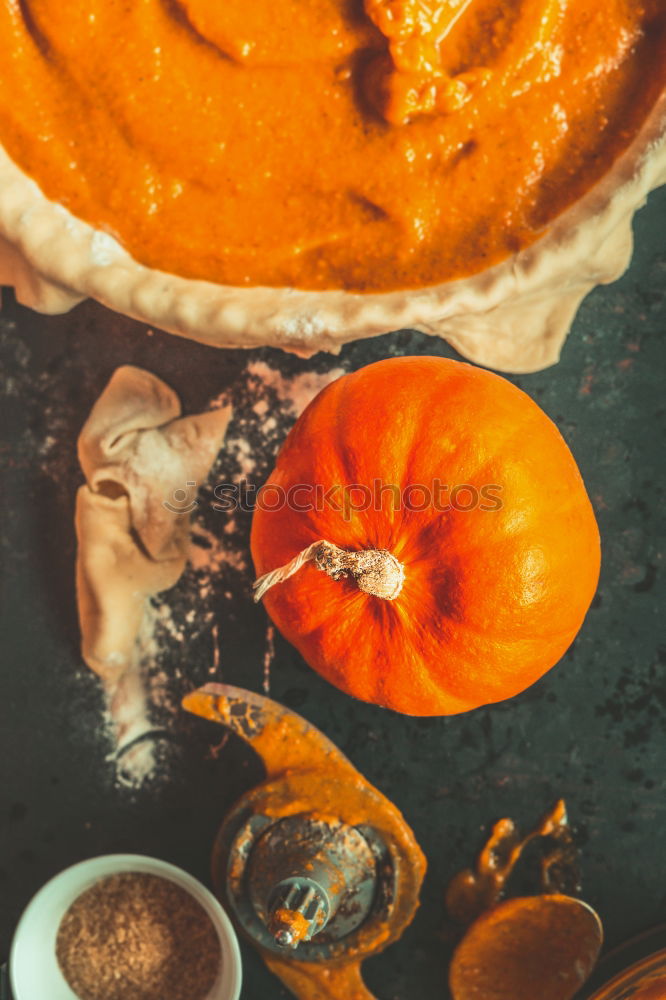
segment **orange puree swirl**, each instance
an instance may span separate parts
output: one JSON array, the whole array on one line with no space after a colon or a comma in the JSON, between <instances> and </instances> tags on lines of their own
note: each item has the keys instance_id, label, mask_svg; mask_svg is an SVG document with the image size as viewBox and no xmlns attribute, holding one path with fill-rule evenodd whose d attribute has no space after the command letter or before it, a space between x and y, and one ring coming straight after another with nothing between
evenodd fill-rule
<instances>
[{"instance_id":1,"label":"orange puree swirl","mask_svg":"<svg viewBox=\"0 0 666 1000\"><path fill-rule=\"evenodd\" d=\"M141 263L185 276L230 284L373 291L421 287L476 273L535 241L561 211L594 184L633 138L666 81L666 0L267 0L3 0L0 9L0 143L47 195L89 223L114 235Z\"/></svg>"}]
</instances>

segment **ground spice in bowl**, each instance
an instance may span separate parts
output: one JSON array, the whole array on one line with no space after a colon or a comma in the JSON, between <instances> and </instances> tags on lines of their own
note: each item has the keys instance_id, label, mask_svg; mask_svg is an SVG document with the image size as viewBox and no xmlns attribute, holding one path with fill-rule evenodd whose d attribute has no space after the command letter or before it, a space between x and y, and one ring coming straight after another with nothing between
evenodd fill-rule
<instances>
[{"instance_id":1,"label":"ground spice in bowl","mask_svg":"<svg viewBox=\"0 0 666 1000\"><path fill-rule=\"evenodd\" d=\"M77 898L64 915L57 934L56 955L61 970L68 984L80 1000L167 1000L207 1000L219 974L221 963L221 946L215 927L204 909L187 891L168 879L144 873L128 872L109 876L101 879Z\"/></svg>"}]
</instances>

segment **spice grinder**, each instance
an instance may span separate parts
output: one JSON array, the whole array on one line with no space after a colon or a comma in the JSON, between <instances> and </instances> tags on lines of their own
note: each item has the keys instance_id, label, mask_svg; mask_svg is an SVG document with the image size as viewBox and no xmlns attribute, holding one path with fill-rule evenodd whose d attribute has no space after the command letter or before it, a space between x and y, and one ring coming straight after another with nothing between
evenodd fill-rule
<instances>
[{"instance_id":1,"label":"spice grinder","mask_svg":"<svg viewBox=\"0 0 666 1000\"><path fill-rule=\"evenodd\" d=\"M266 780L242 796L223 821L215 843L212 860L214 888L245 935L258 947L267 965L295 992L297 978L304 976L316 982L317 997L359 996L360 961L396 940L414 916L426 862L412 832L397 808L361 775L335 745L305 719L263 695L230 686L210 684L186 696L182 705L193 714L225 725L251 745L260 756L266 769ZM333 986L331 969L341 976L345 975Z\"/></svg>"},{"instance_id":2,"label":"spice grinder","mask_svg":"<svg viewBox=\"0 0 666 1000\"><path fill-rule=\"evenodd\" d=\"M311 811L276 819L261 813L261 805L251 795L244 797L227 818L219 834L215 850L215 880L241 927L255 943L278 955L291 955L298 960L322 960L336 956L356 943L356 932L367 923L386 921L396 895L396 866L389 847L378 832L368 825L353 827L333 817L321 818Z\"/></svg>"},{"instance_id":3,"label":"spice grinder","mask_svg":"<svg viewBox=\"0 0 666 1000\"><path fill-rule=\"evenodd\" d=\"M35 895L22 915L13 939L9 964L9 978L14 1000L35 1000L42 997L51 1000L79 1000L63 976L56 957L56 940L61 922L71 905L87 890L106 877L123 873L137 873L156 876L171 881L190 894L208 916L218 936L221 953L220 972L207 1000L238 1000L241 986L241 962L238 944L233 928L226 914L211 892L197 880L181 869L158 859L141 855L123 854L98 857L76 864L54 877Z\"/></svg>"}]
</instances>

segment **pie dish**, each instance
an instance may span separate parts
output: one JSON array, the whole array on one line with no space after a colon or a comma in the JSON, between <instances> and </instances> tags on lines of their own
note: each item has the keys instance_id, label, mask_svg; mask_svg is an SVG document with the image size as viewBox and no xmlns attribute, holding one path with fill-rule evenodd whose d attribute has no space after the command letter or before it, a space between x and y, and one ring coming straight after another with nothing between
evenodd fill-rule
<instances>
[{"instance_id":1,"label":"pie dish","mask_svg":"<svg viewBox=\"0 0 666 1000\"><path fill-rule=\"evenodd\" d=\"M642 959L616 975L602 987L590 996L590 1000L662 1000L666 995L666 950L663 949ZM660 938L663 942L663 930Z\"/></svg>"},{"instance_id":2,"label":"pie dish","mask_svg":"<svg viewBox=\"0 0 666 1000\"><path fill-rule=\"evenodd\" d=\"M442 35L432 27L443 9L454 23L445 30L464 48L469 3L415 5L429 11L430 20L424 29L395 29L394 11L407 18L414 5L365 0L366 23L361 30L363 53L370 52L370 69L350 84L348 77L356 73L357 37L335 43L348 61L342 68L325 63L323 72L343 81L330 92L351 104L354 88L365 87L377 64L382 79L371 96L377 107L362 114L348 111L341 136L350 136L349 151L342 149L335 170L356 152L363 181L366 155L368 183L357 198L362 208L340 210L353 235L308 248L310 217L303 207L309 200L298 188L291 193L292 174L283 177L286 204L271 214L270 204L255 226L256 248L238 251L233 239L210 215L211 251L206 257L206 225L196 239L189 230L160 225L158 202L148 204L144 217L136 196L124 212L121 169L118 194L112 191L115 215L108 216L106 203L98 218L94 204L95 172L80 170L77 157L87 142L96 155L98 145L113 151L113 135L101 138L93 129L91 142L61 115L47 105L40 119L45 135L26 139L25 120L19 117L16 128L9 100L0 106L0 137L9 151L0 151L0 280L15 286L20 301L44 312L62 312L89 296L118 311L179 334L222 347L278 346L306 356L320 350L336 351L347 341L407 326L444 337L467 358L498 369L517 372L537 370L555 362L578 304L592 286L618 278L631 256L631 217L651 189L666 181L666 96L654 93L661 71L655 70L648 100L634 78L641 70L636 49L625 96L591 107L598 118L600 106L610 113L599 126L600 136L617 110L616 130L623 142L591 149L587 160L608 159L588 173L592 183L581 191L580 177L562 159L588 156L579 150L581 126L562 106L546 138L576 132L535 187L533 161L522 167L513 191L513 163L529 145L511 121L521 98L525 66L537 62L535 93L560 72L542 62L546 51L553 60L570 57L554 44L558 25L553 21L542 39L542 21L576 4L533 0L524 5L527 28L516 28L516 37L530 30L529 59L518 51L512 34L506 46L521 73L502 73L503 43L487 55L489 66L469 68L462 56L462 71L433 64L440 49L427 46ZM196 54L203 64L211 47L222 46L216 57L223 71L253 82L267 67L252 64L252 41L228 54L228 39L217 40L218 23L210 14L218 8L201 0L165 6L178 12L180 33L187 14L187 31L201 30ZM456 199L442 208L440 193L433 200L427 189L440 175L419 174L411 191L396 166L396 147L411 161L425 149L424 164L433 154L427 143L446 139L447 130L459 138L469 132L473 140L457 145L473 166L446 167L454 180L441 192ZM21 93L23 58L37 65L36 49L51 44L27 18L29 42L17 44L17 69L4 67L9 85L16 83L16 104L32 105ZM236 168L247 172L258 198L223 193L235 226L243 227L243 212L262 210L267 193L255 177L258 167L243 162ZM285 270L272 252L272 231L303 231L303 244L291 249L295 271ZM72 153L70 179L54 184L48 164L61 145ZM533 106L526 127L535 130L536 161L549 152ZM336 0L312 0L305 8L310 14L332 10L335 18L344 6ZM308 162L326 172L334 152L317 147ZM633 98L646 112L630 129L623 117ZM663 13L653 2L658 20L655 67L664 38ZM331 188L330 207L322 217L327 226L335 215L338 193ZM476 121L494 126L482 131L481 154L476 148ZM491 118L499 99L508 101L503 119ZM20 5L37 18L47 2ZM252 263L237 284L225 282L224 275L241 276L247 259ZM470 184L481 163L485 172L477 190ZM549 103L544 105L551 119L559 106L545 90ZM381 184L388 163L396 174L391 183ZM482 0L476 20L481 24L490 4ZM64 103L73 123L82 109ZM510 140L501 160L496 160L503 136ZM71 78L83 71L72 54ZM265 147L272 154L276 133L273 128ZM62 18L67 38L75 21ZM308 75L316 71L308 68L300 92L307 93ZM357 142L359 133L370 134L366 147ZM401 217L401 198L412 208ZM602 53L597 57L600 76L605 69ZM58 193L58 201L50 200L41 190ZM125 216L139 219L125 230ZM578 79L574 76L566 82L572 92ZM505 174L510 179L503 185L494 178ZM131 91L129 106L136 107L136 93ZM492 22L492 31L498 32L501 19ZM386 247L380 246L382 233L389 237ZM282 53L278 25L275 44ZM172 123L166 109L165 133ZM179 242L188 248L179 259ZM178 47L185 44L180 34L175 34ZM376 162L372 158L377 147L382 153ZM93 8L104 18L104 5ZM202 169L210 164L202 152ZM388 148L393 159L381 158ZM589 68L585 83L595 75ZM143 4L145 11L160 5Z\"/></svg>"}]
</instances>

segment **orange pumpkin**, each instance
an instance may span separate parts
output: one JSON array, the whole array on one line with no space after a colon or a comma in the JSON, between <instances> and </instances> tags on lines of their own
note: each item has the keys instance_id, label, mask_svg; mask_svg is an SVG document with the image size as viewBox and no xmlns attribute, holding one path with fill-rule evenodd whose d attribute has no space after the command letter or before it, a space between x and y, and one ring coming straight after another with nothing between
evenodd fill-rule
<instances>
[{"instance_id":1,"label":"orange pumpkin","mask_svg":"<svg viewBox=\"0 0 666 1000\"><path fill-rule=\"evenodd\" d=\"M555 425L526 394L501 377L469 365L434 357L411 357L381 361L336 380L312 401L288 436L271 477L260 492L252 526L252 554L258 575L268 574L257 590L277 627L322 677L355 697L411 715L426 716L455 714L511 697L531 685L558 661L579 631L599 579L600 549L597 524L576 463Z\"/></svg>"}]
</instances>

